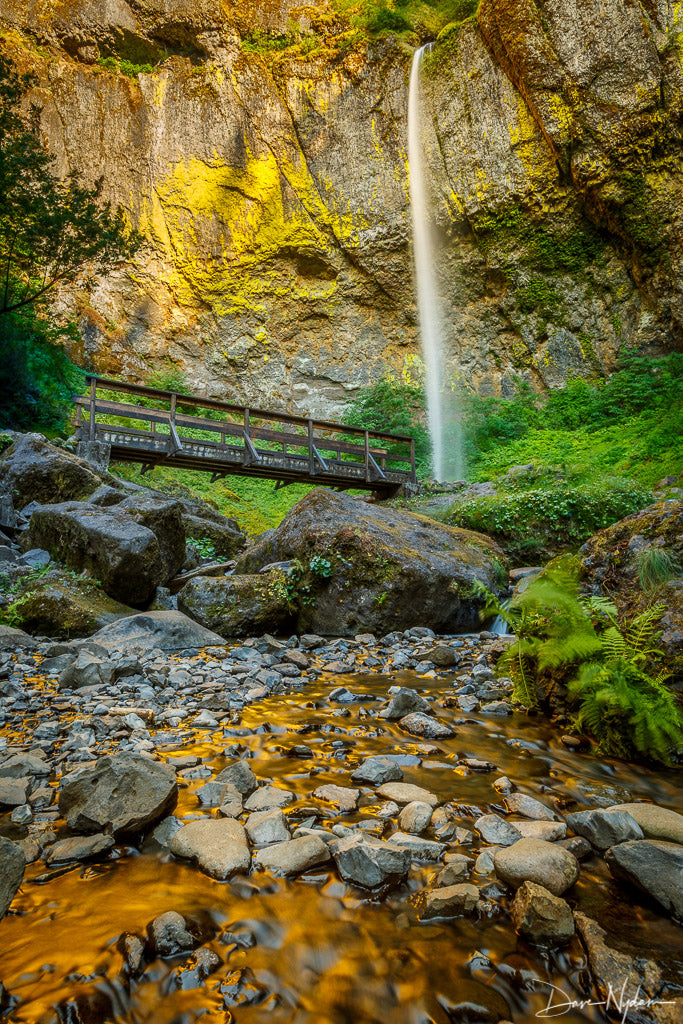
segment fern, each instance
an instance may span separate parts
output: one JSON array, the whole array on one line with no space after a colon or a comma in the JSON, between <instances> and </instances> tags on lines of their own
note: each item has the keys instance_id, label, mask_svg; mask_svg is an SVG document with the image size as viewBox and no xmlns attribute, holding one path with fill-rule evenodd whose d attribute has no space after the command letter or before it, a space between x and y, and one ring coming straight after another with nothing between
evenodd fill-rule
<instances>
[{"instance_id":1,"label":"fern","mask_svg":"<svg viewBox=\"0 0 683 1024\"><path fill-rule=\"evenodd\" d=\"M625 757L635 754L668 763L674 750L683 746L683 716L673 694L665 685L668 675L661 666L662 653L657 645L661 632L657 625L666 606L660 604L651 606L627 623L620 625L616 606L604 597L585 597L580 594L577 562L565 557L548 566L507 607L481 587L486 599L485 615L500 614L516 637L498 664L513 678L513 698L529 709L537 706L536 681L543 672L567 683L569 695L578 703L575 726L595 737L604 752Z\"/></svg>"}]
</instances>

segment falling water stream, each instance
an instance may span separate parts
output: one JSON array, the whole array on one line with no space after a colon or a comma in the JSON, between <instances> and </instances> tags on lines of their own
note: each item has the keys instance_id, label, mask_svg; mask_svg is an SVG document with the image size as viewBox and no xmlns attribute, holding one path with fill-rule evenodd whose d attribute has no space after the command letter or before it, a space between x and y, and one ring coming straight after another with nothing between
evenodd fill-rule
<instances>
[{"instance_id":1,"label":"falling water stream","mask_svg":"<svg viewBox=\"0 0 683 1024\"><path fill-rule=\"evenodd\" d=\"M444 343L445 312L438 285L437 260L437 243L427 179L426 138L426 122L423 83L423 61L430 47L426 46L415 52L410 78L408 120L408 147L415 276L420 330L424 362L429 433L431 438L433 473L437 480L456 480L462 478L464 470L461 445L457 436L446 441L445 432L447 413L445 398L448 393L445 368Z\"/></svg>"}]
</instances>

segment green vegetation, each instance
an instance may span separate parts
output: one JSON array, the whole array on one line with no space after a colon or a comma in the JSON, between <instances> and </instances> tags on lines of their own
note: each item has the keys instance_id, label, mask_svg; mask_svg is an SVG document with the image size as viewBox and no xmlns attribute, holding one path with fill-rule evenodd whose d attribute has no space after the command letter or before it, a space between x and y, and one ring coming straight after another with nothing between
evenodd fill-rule
<instances>
[{"instance_id":1,"label":"green vegetation","mask_svg":"<svg viewBox=\"0 0 683 1024\"><path fill-rule=\"evenodd\" d=\"M347 425L399 434L414 438L418 477L428 475L430 464L430 445L428 433L422 421L424 417L424 388L420 385L401 382L393 377L388 376L363 388L344 410L342 422Z\"/></svg>"},{"instance_id":2,"label":"green vegetation","mask_svg":"<svg viewBox=\"0 0 683 1024\"><path fill-rule=\"evenodd\" d=\"M655 592L668 581L681 576L683 570L675 556L664 548L648 547L639 553L636 560L639 584L642 590L647 593Z\"/></svg>"},{"instance_id":3,"label":"green vegetation","mask_svg":"<svg viewBox=\"0 0 683 1024\"><path fill-rule=\"evenodd\" d=\"M141 74L151 74L155 69L155 65L148 63L135 63L129 60L115 57L116 56L106 56L99 59L98 64L102 67L115 73L119 73L131 78L135 79Z\"/></svg>"},{"instance_id":4,"label":"green vegetation","mask_svg":"<svg viewBox=\"0 0 683 1024\"><path fill-rule=\"evenodd\" d=\"M217 555L214 543L208 537L188 538L187 545L192 548L197 556L201 558L207 558L218 562L227 561L227 559Z\"/></svg>"},{"instance_id":5,"label":"green vegetation","mask_svg":"<svg viewBox=\"0 0 683 1024\"><path fill-rule=\"evenodd\" d=\"M576 708L575 727L595 737L602 752L623 757L641 756L668 763L674 750L683 744L683 716L673 693L664 685L668 675L661 663L661 651L656 647L660 634L655 626L665 606L653 605L624 625L618 622L615 605L603 598L586 598L580 594L577 562L566 558L556 560L506 607L489 593L485 613L502 615L516 638L498 664L501 671L509 673L514 681L514 697L528 709L539 705L539 696L548 693L559 683L565 684Z\"/></svg>"}]
</instances>

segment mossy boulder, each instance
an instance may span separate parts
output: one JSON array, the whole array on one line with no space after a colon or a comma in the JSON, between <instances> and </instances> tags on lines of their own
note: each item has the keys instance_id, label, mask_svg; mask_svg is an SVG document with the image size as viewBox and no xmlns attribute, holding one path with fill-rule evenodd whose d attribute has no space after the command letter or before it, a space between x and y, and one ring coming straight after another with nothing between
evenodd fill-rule
<instances>
[{"instance_id":1,"label":"mossy boulder","mask_svg":"<svg viewBox=\"0 0 683 1024\"><path fill-rule=\"evenodd\" d=\"M210 519L183 511L183 522L187 540L207 541L212 545L216 555L220 558L234 558L245 548L248 539L234 520L217 516Z\"/></svg>"},{"instance_id":2,"label":"mossy boulder","mask_svg":"<svg viewBox=\"0 0 683 1024\"><path fill-rule=\"evenodd\" d=\"M28 577L10 606L13 617L24 630L33 635L42 635L59 638L88 637L101 628L120 618L131 614L132 609L107 596L94 580L78 578L59 569L53 569L37 580Z\"/></svg>"},{"instance_id":3,"label":"mossy boulder","mask_svg":"<svg viewBox=\"0 0 683 1024\"><path fill-rule=\"evenodd\" d=\"M293 560L303 585L299 592L298 630L331 635L352 635L361 631L384 632L421 625L443 632L479 627L479 611L484 601L476 589L479 583L498 593L507 581L505 556L496 543L484 535L449 527L426 518L323 489L316 489L304 497L289 513L278 528L257 542L238 560L237 573L252 573L270 563Z\"/></svg>"},{"instance_id":4,"label":"mossy boulder","mask_svg":"<svg viewBox=\"0 0 683 1024\"><path fill-rule=\"evenodd\" d=\"M201 624L225 637L238 637L258 635L267 632L285 632L293 630L296 623L296 611L290 600L286 587L287 579L282 570L264 574L215 577L197 577L189 581L178 594L178 609Z\"/></svg>"},{"instance_id":5,"label":"mossy boulder","mask_svg":"<svg viewBox=\"0 0 683 1024\"><path fill-rule=\"evenodd\" d=\"M65 450L50 444L34 435L19 435L0 458L0 490L6 490L11 496L15 507L18 511L31 502L56 503L71 500L82 500L94 492L103 483L103 478L88 463Z\"/></svg>"}]
</instances>

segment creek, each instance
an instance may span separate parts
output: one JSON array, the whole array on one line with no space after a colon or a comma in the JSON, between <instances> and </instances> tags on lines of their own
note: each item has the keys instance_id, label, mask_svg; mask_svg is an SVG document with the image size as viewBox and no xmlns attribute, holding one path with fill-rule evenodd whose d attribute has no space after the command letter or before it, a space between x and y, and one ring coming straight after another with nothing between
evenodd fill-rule
<instances>
[{"instance_id":1,"label":"creek","mask_svg":"<svg viewBox=\"0 0 683 1024\"><path fill-rule=\"evenodd\" d=\"M471 875L482 892L478 914L449 921L419 921L420 894L440 866L415 861L406 882L381 899L342 881L332 864L291 880L262 871L220 882L177 860L149 836L140 848L119 844L102 861L51 869L38 861L30 865L8 916L0 924L0 977L14 1001L6 1019L14 1024L114 1024L228 1024L412 1024L533 1020L547 1003L550 984L578 1000L590 993L585 953L577 937L561 950L534 949L516 935L506 911L511 895L492 875ZM562 810L642 798L675 807L676 775L658 772L565 749L556 728L540 717L462 714L451 697L456 680L453 671L433 678L411 672L359 673L352 677L323 674L300 690L258 701L213 729L193 730L186 721L174 742L165 729L158 755L196 754L214 775L236 755L247 757L256 775L295 794L285 813L290 824L317 815L317 826L367 826L387 837L394 825L376 816L381 802L371 788L362 788L358 810L341 816L311 794L322 783L350 784L350 773L367 755L397 755L406 781L427 788L448 806L456 824L470 829L478 813L504 810L491 782L506 774L515 786ZM633 956L656 959L667 981L681 985L680 930L644 898L636 898L611 878L601 858L589 858L567 899L606 928L608 942ZM117 941L124 931L143 935L151 919L169 910L180 912L219 959L217 968L203 980L194 955L152 960L135 981L124 973ZM406 736L397 723L378 719L379 703L392 685L410 686L432 701L441 721L456 729L453 738L426 743ZM214 812L200 808L195 793L207 778L187 781L174 814L184 821ZM10 719L0 731L0 740L29 745L35 718ZM573 1008L561 1017L567 1024L604 1019L598 1007ZM363 698L344 707L328 696L341 682ZM490 761L496 772L471 770L461 763L465 756ZM457 845L457 852L475 857L486 845L473 833L473 843ZM0 832L16 839L20 832L0 816ZM31 685L50 697L49 684L38 675Z\"/></svg>"}]
</instances>

